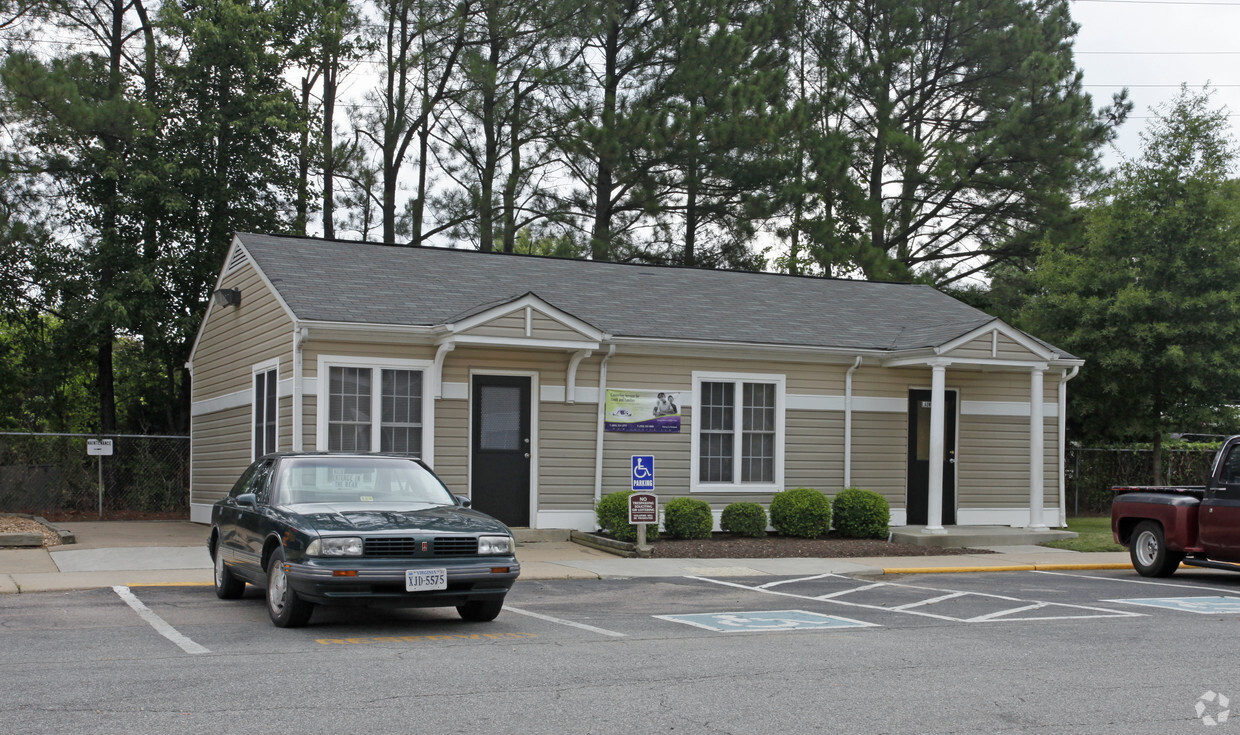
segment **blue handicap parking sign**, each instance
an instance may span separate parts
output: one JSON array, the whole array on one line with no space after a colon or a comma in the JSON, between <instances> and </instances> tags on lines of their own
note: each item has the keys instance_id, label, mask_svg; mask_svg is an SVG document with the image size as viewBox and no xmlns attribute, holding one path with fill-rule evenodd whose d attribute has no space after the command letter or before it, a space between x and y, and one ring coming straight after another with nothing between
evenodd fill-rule
<instances>
[{"instance_id":1,"label":"blue handicap parking sign","mask_svg":"<svg viewBox=\"0 0 1240 735\"><path fill-rule=\"evenodd\" d=\"M687 624L717 632L764 632L790 630L823 629L870 627L876 624L800 610L778 610L774 611L754 611L675 615L655 615L659 619Z\"/></svg>"},{"instance_id":2,"label":"blue handicap parking sign","mask_svg":"<svg viewBox=\"0 0 1240 735\"><path fill-rule=\"evenodd\" d=\"M654 474L654 455L631 455L632 485L633 491L651 491L655 489Z\"/></svg>"},{"instance_id":3,"label":"blue handicap parking sign","mask_svg":"<svg viewBox=\"0 0 1240 735\"><path fill-rule=\"evenodd\" d=\"M1240 597L1214 596L1204 597L1146 598L1137 598L1107 601L1204 614L1240 614Z\"/></svg>"}]
</instances>

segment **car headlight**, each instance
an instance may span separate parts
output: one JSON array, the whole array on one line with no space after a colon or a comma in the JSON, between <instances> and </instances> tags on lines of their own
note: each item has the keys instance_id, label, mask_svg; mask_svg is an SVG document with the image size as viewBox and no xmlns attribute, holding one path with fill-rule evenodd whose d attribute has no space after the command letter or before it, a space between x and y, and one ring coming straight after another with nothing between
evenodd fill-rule
<instances>
[{"instance_id":1,"label":"car headlight","mask_svg":"<svg viewBox=\"0 0 1240 735\"><path fill-rule=\"evenodd\" d=\"M324 537L312 541L307 548L306 554L310 556L336 557L363 556L363 539L356 537Z\"/></svg>"},{"instance_id":2,"label":"car headlight","mask_svg":"<svg viewBox=\"0 0 1240 735\"><path fill-rule=\"evenodd\" d=\"M512 553L512 538L509 536L481 536L478 540L478 554L483 555L489 555L508 554Z\"/></svg>"}]
</instances>

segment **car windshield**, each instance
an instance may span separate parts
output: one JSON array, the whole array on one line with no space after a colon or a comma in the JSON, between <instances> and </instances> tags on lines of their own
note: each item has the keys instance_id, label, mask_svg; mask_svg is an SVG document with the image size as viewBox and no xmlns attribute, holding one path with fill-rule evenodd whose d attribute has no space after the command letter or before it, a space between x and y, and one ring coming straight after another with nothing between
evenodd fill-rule
<instances>
[{"instance_id":1,"label":"car windshield","mask_svg":"<svg viewBox=\"0 0 1240 735\"><path fill-rule=\"evenodd\" d=\"M452 505L456 502L443 484L430 472L415 462L398 458L374 457L323 457L286 458L280 465L274 489L279 502L288 504L307 503L412 503L438 505Z\"/></svg>"}]
</instances>

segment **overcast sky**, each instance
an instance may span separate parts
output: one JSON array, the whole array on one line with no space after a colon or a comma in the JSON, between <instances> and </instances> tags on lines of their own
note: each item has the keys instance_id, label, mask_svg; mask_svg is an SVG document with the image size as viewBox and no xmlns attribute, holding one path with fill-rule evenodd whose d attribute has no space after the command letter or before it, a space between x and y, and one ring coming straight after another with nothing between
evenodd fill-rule
<instances>
[{"instance_id":1,"label":"overcast sky","mask_svg":"<svg viewBox=\"0 0 1240 735\"><path fill-rule=\"evenodd\" d=\"M1098 107L1109 100L1112 94L1127 85L1134 108L1112 151L1104 158L1108 167L1117 164L1121 156L1136 157L1140 150L1139 132L1146 127L1151 107L1174 99L1182 82L1199 89L1208 82L1214 90L1213 107L1227 106L1234 135L1240 119L1240 0L1072 0L1072 13L1080 28L1075 45L1077 65L1084 71L1086 88Z\"/></svg>"}]
</instances>

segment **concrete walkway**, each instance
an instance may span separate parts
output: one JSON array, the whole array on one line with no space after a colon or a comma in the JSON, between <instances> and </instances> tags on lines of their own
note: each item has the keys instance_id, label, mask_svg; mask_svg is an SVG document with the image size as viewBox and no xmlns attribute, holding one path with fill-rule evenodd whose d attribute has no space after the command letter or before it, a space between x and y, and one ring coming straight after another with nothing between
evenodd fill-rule
<instances>
[{"instance_id":1,"label":"concrete walkway","mask_svg":"<svg viewBox=\"0 0 1240 735\"><path fill-rule=\"evenodd\" d=\"M735 576L843 574L876 574L1053 569L1131 569L1127 552L1082 553L1025 545L990 547L998 554L834 559L822 558L761 559L626 559L563 540L521 544L517 550L522 580L625 578L697 576ZM75 534L78 543L45 549L0 549L0 593L71 590L127 585L211 585L211 562L206 546L207 526L186 521L111 521L56 524Z\"/></svg>"}]
</instances>

